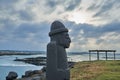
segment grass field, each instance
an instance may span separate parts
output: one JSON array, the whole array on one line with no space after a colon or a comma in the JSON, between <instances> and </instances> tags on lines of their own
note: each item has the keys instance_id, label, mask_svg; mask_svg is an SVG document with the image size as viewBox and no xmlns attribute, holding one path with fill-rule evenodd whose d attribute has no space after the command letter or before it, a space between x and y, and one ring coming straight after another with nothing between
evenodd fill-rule
<instances>
[{"instance_id":1,"label":"grass field","mask_svg":"<svg viewBox=\"0 0 120 80\"><path fill-rule=\"evenodd\" d=\"M114 60L116 61L112 60L108 60L110 61L91 61L79 62L74 65L74 68L71 69L71 79L69 80L120 80L120 60Z\"/></svg>"}]
</instances>

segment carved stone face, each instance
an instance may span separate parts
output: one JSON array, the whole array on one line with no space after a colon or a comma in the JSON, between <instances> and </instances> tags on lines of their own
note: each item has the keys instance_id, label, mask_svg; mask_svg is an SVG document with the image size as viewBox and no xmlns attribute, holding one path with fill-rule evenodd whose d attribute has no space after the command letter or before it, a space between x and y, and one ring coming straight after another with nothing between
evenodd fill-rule
<instances>
[{"instance_id":1,"label":"carved stone face","mask_svg":"<svg viewBox=\"0 0 120 80\"><path fill-rule=\"evenodd\" d=\"M69 48L71 41L70 37L69 36L68 32L63 32L65 33L60 33L59 40L58 44L64 47L65 48Z\"/></svg>"},{"instance_id":2,"label":"carved stone face","mask_svg":"<svg viewBox=\"0 0 120 80\"><path fill-rule=\"evenodd\" d=\"M59 21L54 21L51 26L51 32L50 30L49 35L51 39L51 41L56 41L57 45L61 46L65 48L69 48L71 41L71 40L68 34L68 30L69 29L65 28L64 24L63 24Z\"/></svg>"}]
</instances>

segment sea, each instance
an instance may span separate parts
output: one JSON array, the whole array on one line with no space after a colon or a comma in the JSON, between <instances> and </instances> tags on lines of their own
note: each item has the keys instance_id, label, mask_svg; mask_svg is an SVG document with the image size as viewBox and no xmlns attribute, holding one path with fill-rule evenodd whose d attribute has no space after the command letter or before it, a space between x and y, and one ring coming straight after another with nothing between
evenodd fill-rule
<instances>
[{"instance_id":1,"label":"sea","mask_svg":"<svg viewBox=\"0 0 120 80\"><path fill-rule=\"evenodd\" d=\"M10 71L12 71L17 72L18 76L19 79L21 76L25 74L25 71L32 70L38 70L42 69L43 66L36 66L31 64L25 63L24 62L14 61L16 58L20 59L26 58L37 57L41 57L39 56L44 57L46 57L46 53L44 52L45 53L35 54L34 53L31 55L8 55L0 56L0 80L6 80L6 77ZM68 55L67 54L68 61L78 62L81 61L89 61L89 54L86 52L71 52L67 53ZM97 55L98 54L95 53L91 54L91 60L97 60ZM113 55L114 57L113 53L109 53L108 56L108 60L113 60ZM105 55L106 54L102 53L100 55L100 60L105 60ZM120 53L116 53L116 60L120 60Z\"/></svg>"}]
</instances>

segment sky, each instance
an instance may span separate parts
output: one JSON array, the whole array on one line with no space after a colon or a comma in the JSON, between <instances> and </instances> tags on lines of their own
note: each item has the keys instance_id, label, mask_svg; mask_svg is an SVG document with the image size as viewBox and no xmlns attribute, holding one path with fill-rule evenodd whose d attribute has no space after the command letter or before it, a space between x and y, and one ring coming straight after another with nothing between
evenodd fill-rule
<instances>
[{"instance_id":1,"label":"sky","mask_svg":"<svg viewBox=\"0 0 120 80\"><path fill-rule=\"evenodd\" d=\"M120 0L0 0L0 50L19 50L40 51L46 51L46 46L50 41L48 34L50 31L50 27L52 22L56 20L58 20L62 22L69 30L69 34L72 41L70 47L67 51L78 52L87 52L88 50L95 49L114 49L118 51L116 52L120 52Z\"/></svg>"}]
</instances>

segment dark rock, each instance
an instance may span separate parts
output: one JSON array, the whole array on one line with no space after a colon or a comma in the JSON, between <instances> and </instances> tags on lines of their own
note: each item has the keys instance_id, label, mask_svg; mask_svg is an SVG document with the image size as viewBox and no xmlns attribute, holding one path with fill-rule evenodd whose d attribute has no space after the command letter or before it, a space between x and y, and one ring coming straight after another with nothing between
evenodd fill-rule
<instances>
[{"instance_id":1,"label":"dark rock","mask_svg":"<svg viewBox=\"0 0 120 80\"><path fill-rule=\"evenodd\" d=\"M22 78L25 78L27 76L23 75L22 74Z\"/></svg>"},{"instance_id":2,"label":"dark rock","mask_svg":"<svg viewBox=\"0 0 120 80\"><path fill-rule=\"evenodd\" d=\"M34 70L33 73L35 74L39 74L39 70Z\"/></svg>"},{"instance_id":3,"label":"dark rock","mask_svg":"<svg viewBox=\"0 0 120 80\"><path fill-rule=\"evenodd\" d=\"M42 70L34 70L33 73L36 74L42 74L43 73Z\"/></svg>"},{"instance_id":4,"label":"dark rock","mask_svg":"<svg viewBox=\"0 0 120 80\"><path fill-rule=\"evenodd\" d=\"M46 67L44 67L40 70L42 70L42 72L46 72Z\"/></svg>"},{"instance_id":5,"label":"dark rock","mask_svg":"<svg viewBox=\"0 0 120 80\"><path fill-rule=\"evenodd\" d=\"M9 73L6 77L6 80L13 80L17 78L18 76L19 75L15 72L12 71L10 72Z\"/></svg>"},{"instance_id":6,"label":"dark rock","mask_svg":"<svg viewBox=\"0 0 120 80\"><path fill-rule=\"evenodd\" d=\"M25 73L25 77L28 77L34 74L32 70L27 71Z\"/></svg>"},{"instance_id":7,"label":"dark rock","mask_svg":"<svg viewBox=\"0 0 120 80\"><path fill-rule=\"evenodd\" d=\"M46 65L46 57L37 57L33 58L29 58L19 59L17 58L13 61L20 61L31 64L38 65Z\"/></svg>"},{"instance_id":8,"label":"dark rock","mask_svg":"<svg viewBox=\"0 0 120 80\"><path fill-rule=\"evenodd\" d=\"M30 80L42 80L40 76L35 76L37 77L34 77Z\"/></svg>"}]
</instances>

